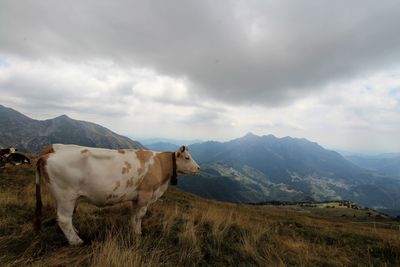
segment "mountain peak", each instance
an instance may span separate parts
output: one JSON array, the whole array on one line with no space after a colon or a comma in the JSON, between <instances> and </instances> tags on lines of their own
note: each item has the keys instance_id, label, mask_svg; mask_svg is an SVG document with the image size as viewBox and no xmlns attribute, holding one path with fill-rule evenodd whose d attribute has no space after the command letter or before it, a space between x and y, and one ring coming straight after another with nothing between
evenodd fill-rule
<instances>
[{"instance_id":1,"label":"mountain peak","mask_svg":"<svg viewBox=\"0 0 400 267\"><path fill-rule=\"evenodd\" d=\"M71 118L64 114L55 118L53 119L71 119Z\"/></svg>"},{"instance_id":2,"label":"mountain peak","mask_svg":"<svg viewBox=\"0 0 400 267\"><path fill-rule=\"evenodd\" d=\"M247 134L242 137L245 138L250 138L259 137L259 136L251 132L248 132Z\"/></svg>"},{"instance_id":3,"label":"mountain peak","mask_svg":"<svg viewBox=\"0 0 400 267\"><path fill-rule=\"evenodd\" d=\"M4 146L8 146L12 144L18 144L20 150L35 153L39 151L46 145L53 143L64 143L95 147L99 147L115 149L124 148L145 148L141 144L126 137L119 135L100 125L89 122L75 120L64 114L55 118L41 121L32 119L10 108L0 106L0 145Z\"/></svg>"},{"instance_id":4,"label":"mountain peak","mask_svg":"<svg viewBox=\"0 0 400 267\"><path fill-rule=\"evenodd\" d=\"M266 138L278 139L275 135L271 134L267 134L269 135L264 135L261 137Z\"/></svg>"}]
</instances>

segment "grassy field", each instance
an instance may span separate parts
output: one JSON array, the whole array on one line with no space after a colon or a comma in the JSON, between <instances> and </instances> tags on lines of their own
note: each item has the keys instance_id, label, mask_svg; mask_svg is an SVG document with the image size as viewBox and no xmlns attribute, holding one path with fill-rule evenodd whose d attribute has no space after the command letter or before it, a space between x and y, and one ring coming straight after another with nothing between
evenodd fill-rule
<instances>
[{"instance_id":1,"label":"grassy field","mask_svg":"<svg viewBox=\"0 0 400 267\"><path fill-rule=\"evenodd\" d=\"M56 224L54 206L44 185L42 195L44 202L42 230L39 234L33 231L32 223L34 212L34 176L33 167L10 167L0 175L0 266L72 266L76 265L93 266L193 266L201 265L224 266L394 266L400 266L400 223L389 219L368 217L361 211L356 211L358 215L342 217L339 209L318 209L289 206L284 207L240 205L207 200L170 188L164 196L150 208L143 222L143 235L139 237L132 237L129 221L130 207L129 203L101 209L87 204L80 205L74 217L75 226L86 243L79 247L69 247L64 236Z\"/></svg>"}]
</instances>

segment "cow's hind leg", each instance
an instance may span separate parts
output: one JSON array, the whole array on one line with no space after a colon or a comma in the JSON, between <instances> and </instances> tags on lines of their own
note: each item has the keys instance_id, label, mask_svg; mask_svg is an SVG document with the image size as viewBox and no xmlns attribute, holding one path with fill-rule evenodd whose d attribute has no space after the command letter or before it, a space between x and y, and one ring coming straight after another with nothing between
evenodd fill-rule
<instances>
[{"instance_id":1,"label":"cow's hind leg","mask_svg":"<svg viewBox=\"0 0 400 267\"><path fill-rule=\"evenodd\" d=\"M74 211L75 205L75 201L59 201L57 204L57 216L58 224L61 229L67 238L70 245L79 245L83 243L82 239L78 236L74 227L72 223L72 216Z\"/></svg>"}]
</instances>

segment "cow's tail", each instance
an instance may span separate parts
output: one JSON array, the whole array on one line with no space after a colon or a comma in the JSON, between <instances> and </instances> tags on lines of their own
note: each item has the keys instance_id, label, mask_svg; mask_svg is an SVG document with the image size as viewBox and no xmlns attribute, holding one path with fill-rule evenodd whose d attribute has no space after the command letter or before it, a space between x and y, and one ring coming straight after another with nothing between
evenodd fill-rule
<instances>
[{"instance_id":1,"label":"cow's tail","mask_svg":"<svg viewBox=\"0 0 400 267\"><path fill-rule=\"evenodd\" d=\"M39 231L41 227L42 204L41 195L41 189L40 185L41 181L41 167L43 159L41 158L38 159L36 166L36 179L35 183L36 187L36 207L35 214L34 227L36 231Z\"/></svg>"}]
</instances>

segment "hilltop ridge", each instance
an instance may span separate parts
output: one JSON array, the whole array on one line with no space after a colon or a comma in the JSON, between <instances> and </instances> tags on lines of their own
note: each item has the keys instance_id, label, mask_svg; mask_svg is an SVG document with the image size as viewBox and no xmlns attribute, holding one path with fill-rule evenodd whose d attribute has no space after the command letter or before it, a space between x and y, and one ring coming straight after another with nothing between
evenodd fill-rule
<instances>
[{"instance_id":1,"label":"hilltop ridge","mask_svg":"<svg viewBox=\"0 0 400 267\"><path fill-rule=\"evenodd\" d=\"M144 148L144 146L138 142L132 140L127 137L117 134L106 128L100 125L90 122L72 119L65 114L52 119L42 120L38 120L32 119L13 109L0 105L0 145L5 147L9 146L16 145L19 150L32 153L37 153L47 144L55 143L76 144L85 146L109 148L113 149L126 148Z\"/></svg>"}]
</instances>

